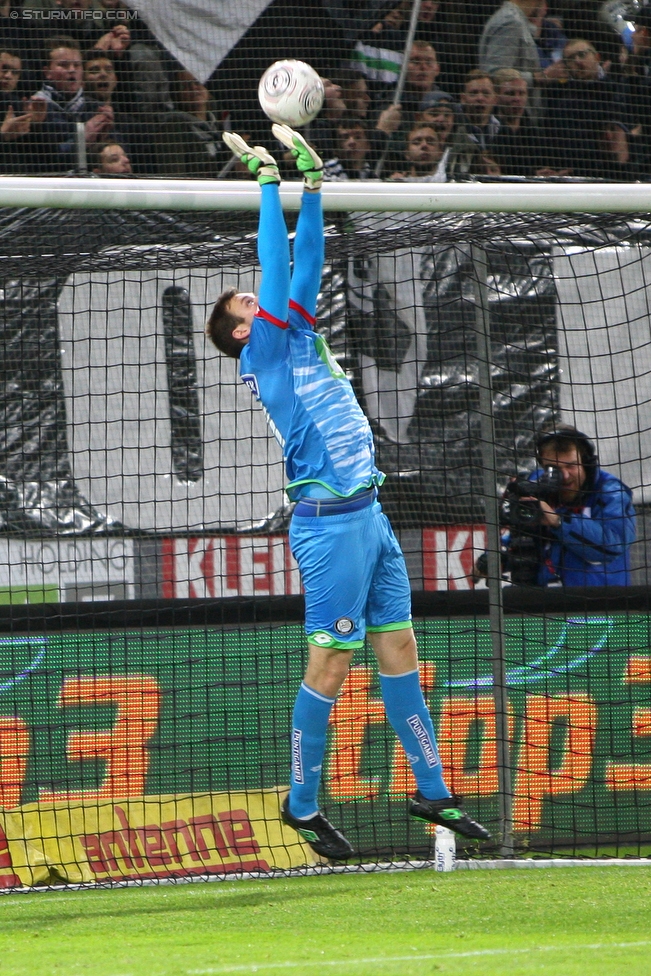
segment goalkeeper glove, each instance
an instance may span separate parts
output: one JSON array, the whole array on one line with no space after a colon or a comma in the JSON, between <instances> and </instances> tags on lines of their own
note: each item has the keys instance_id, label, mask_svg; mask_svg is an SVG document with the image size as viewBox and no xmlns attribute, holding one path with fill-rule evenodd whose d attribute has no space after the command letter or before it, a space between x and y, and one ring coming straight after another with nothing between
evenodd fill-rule
<instances>
[{"instance_id":1,"label":"goalkeeper glove","mask_svg":"<svg viewBox=\"0 0 651 976\"><path fill-rule=\"evenodd\" d=\"M254 175L261 186L268 183L280 184L280 175L275 159L267 150L259 146L250 147L241 136L232 132L222 132L222 138L231 151L246 165L250 172Z\"/></svg>"},{"instance_id":2,"label":"goalkeeper glove","mask_svg":"<svg viewBox=\"0 0 651 976\"><path fill-rule=\"evenodd\" d=\"M290 149L298 169L303 175L305 188L314 191L321 189L323 177L323 162L317 153L307 142L302 135L286 125L274 123L272 127L272 132L278 140Z\"/></svg>"}]
</instances>

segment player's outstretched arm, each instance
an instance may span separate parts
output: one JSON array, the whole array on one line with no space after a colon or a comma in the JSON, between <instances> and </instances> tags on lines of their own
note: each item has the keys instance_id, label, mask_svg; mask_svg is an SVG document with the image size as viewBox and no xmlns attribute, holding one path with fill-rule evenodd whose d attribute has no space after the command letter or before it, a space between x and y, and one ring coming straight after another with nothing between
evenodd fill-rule
<instances>
[{"instance_id":1,"label":"player's outstretched arm","mask_svg":"<svg viewBox=\"0 0 651 976\"><path fill-rule=\"evenodd\" d=\"M222 138L234 155L242 161L256 178L261 186L270 183L280 184L280 177L277 164L273 156L264 148L260 146L250 147L241 136L232 132L223 132Z\"/></svg>"},{"instance_id":2,"label":"player's outstretched arm","mask_svg":"<svg viewBox=\"0 0 651 976\"><path fill-rule=\"evenodd\" d=\"M273 135L282 143L290 149L298 170L303 174L305 189L315 192L321 189L323 177L323 162L315 150L310 146L302 135L285 124L273 123L272 128Z\"/></svg>"},{"instance_id":3,"label":"player's outstretched arm","mask_svg":"<svg viewBox=\"0 0 651 976\"><path fill-rule=\"evenodd\" d=\"M286 225L280 201L278 186L280 179L277 165L274 158L265 148L258 146L251 147L237 133L225 132L223 136L224 141L256 177L261 187L261 201L258 230L257 246L262 275L258 297L260 315L283 328L287 322L290 284L290 252Z\"/></svg>"}]
</instances>

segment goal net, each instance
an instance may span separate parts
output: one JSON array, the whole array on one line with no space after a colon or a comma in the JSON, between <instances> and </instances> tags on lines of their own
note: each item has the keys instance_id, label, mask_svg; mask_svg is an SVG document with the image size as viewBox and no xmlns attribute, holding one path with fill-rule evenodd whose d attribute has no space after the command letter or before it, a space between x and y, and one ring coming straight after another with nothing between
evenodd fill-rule
<instances>
[{"instance_id":1,"label":"goal net","mask_svg":"<svg viewBox=\"0 0 651 976\"><path fill-rule=\"evenodd\" d=\"M300 578L286 539L289 520L281 453L231 361L219 355L202 335L206 317L222 289L257 290L256 185L89 181L24 181L0 180L1 353L0 520L0 887L302 870L315 863L310 851L279 819L279 801L288 785L290 712L305 660ZM639 210L644 187L562 184L371 184L326 186L326 259L316 325L350 378L375 433L378 466L387 474L380 498L402 542L412 583L422 676L449 785L496 835L496 847L459 849L459 856L646 857L651 839L650 657L645 523L651 472L650 220ZM486 515L510 479L533 471L535 434L549 422L574 424L597 444L600 464L630 487L638 518L629 586L587 589L504 586L500 673L485 583L473 577L475 559L487 548ZM323 783L323 810L348 835L364 863L429 862L434 858L434 831L407 821L405 797L414 787L405 757L387 725L370 650L357 657L333 713ZM290 231L301 188L282 185ZM479 320L489 332L487 357Z\"/></svg>"}]
</instances>

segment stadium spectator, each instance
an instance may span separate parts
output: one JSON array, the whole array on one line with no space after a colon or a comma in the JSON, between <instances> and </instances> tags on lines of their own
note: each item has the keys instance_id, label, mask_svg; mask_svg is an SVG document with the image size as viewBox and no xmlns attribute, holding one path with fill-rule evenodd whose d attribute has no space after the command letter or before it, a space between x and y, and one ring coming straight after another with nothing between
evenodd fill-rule
<instances>
[{"instance_id":1,"label":"stadium spectator","mask_svg":"<svg viewBox=\"0 0 651 976\"><path fill-rule=\"evenodd\" d=\"M553 79L563 77L563 62L551 62L546 68L542 67L538 48L534 36L534 28L529 18L537 12L540 0L506 0L486 23L479 45L479 68L491 74L502 68L511 68L519 70L529 86L530 109L535 121L542 115L542 100L540 86Z\"/></svg>"},{"instance_id":2,"label":"stadium spectator","mask_svg":"<svg viewBox=\"0 0 651 976\"><path fill-rule=\"evenodd\" d=\"M334 156L336 147L336 122L345 115L347 108L341 86L330 78L322 77L324 88L324 105L318 116L310 125L309 131L310 137L321 155ZM295 172L291 156L285 153L285 161L291 163L291 169Z\"/></svg>"},{"instance_id":3,"label":"stadium spectator","mask_svg":"<svg viewBox=\"0 0 651 976\"><path fill-rule=\"evenodd\" d=\"M71 37L77 42L81 51L97 48L115 54L126 50L131 42L130 28L124 22L120 23L113 22L109 30L105 30L100 20L93 17L84 16L91 9L92 0L57 0L57 6L66 14L65 19L48 21L48 31L51 36L62 34L67 38Z\"/></svg>"},{"instance_id":4,"label":"stadium spectator","mask_svg":"<svg viewBox=\"0 0 651 976\"><path fill-rule=\"evenodd\" d=\"M372 97L376 100L386 99L386 93L394 87L399 77L403 60L406 39L405 18L401 0L390 0L378 10L377 20L370 29L359 37L351 53L350 68L365 75Z\"/></svg>"},{"instance_id":5,"label":"stadium spectator","mask_svg":"<svg viewBox=\"0 0 651 976\"><path fill-rule=\"evenodd\" d=\"M402 120L402 108L398 105L390 104L378 114L372 112L372 102L366 78L358 72L347 69L343 69L337 73L335 81L341 90L341 96L346 104L346 112L344 118L363 119L369 123L367 129L372 149L372 154L376 160L384 151L390 142L390 138L400 127ZM375 124L371 126L370 121L371 117L375 117Z\"/></svg>"},{"instance_id":6,"label":"stadium spectator","mask_svg":"<svg viewBox=\"0 0 651 976\"><path fill-rule=\"evenodd\" d=\"M430 124L438 134L443 151L447 153L445 168L448 180L452 180L472 175L487 175L487 161L482 155L476 142L469 138L464 126L459 124L458 116L451 96L442 92L432 97L431 102L424 110L418 113L416 121Z\"/></svg>"},{"instance_id":7,"label":"stadium spectator","mask_svg":"<svg viewBox=\"0 0 651 976\"><path fill-rule=\"evenodd\" d=\"M565 36L569 38L584 38L598 53L602 64L611 63L617 70L622 52L621 36L608 20L607 9L610 5L599 0L564 0L560 8Z\"/></svg>"},{"instance_id":8,"label":"stadium spectator","mask_svg":"<svg viewBox=\"0 0 651 976\"><path fill-rule=\"evenodd\" d=\"M382 155L390 147L392 135L401 127L402 115L400 106L390 105L377 117L373 125L370 121L370 113L371 102L365 77L356 72L344 69L337 74L335 83L340 87L342 97L346 105L346 112L340 117L332 128L334 149L331 158L337 157L339 144L338 128L344 120L362 120L366 123L365 128L370 147L367 161L374 166ZM319 132L313 133L313 125L310 130L310 137L315 144L318 140L312 137Z\"/></svg>"},{"instance_id":9,"label":"stadium spectator","mask_svg":"<svg viewBox=\"0 0 651 976\"><path fill-rule=\"evenodd\" d=\"M443 4L435 0L421 0L416 27L415 40L429 44L437 53L437 58L442 68L446 83L458 72L458 65L466 33L468 21L473 19L476 4L472 5L474 9L464 11L465 29L459 36L454 30L449 30L445 18L446 11L454 4L447 3ZM397 7L389 10L389 17L394 25L395 34L390 39L399 55L404 55L410 18L412 9L412 0L401 0ZM472 63L468 64L468 70L475 65L475 45L471 45L472 49ZM397 78L402 60L402 56L395 74L394 83ZM387 96L384 92L382 101Z\"/></svg>"},{"instance_id":10,"label":"stadium spectator","mask_svg":"<svg viewBox=\"0 0 651 976\"><path fill-rule=\"evenodd\" d=\"M486 72L476 68L468 74L460 98L462 113L462 123L463 129L470 139L476 143L482 153L488 153L492 144L496 138L500 128L500 123L498 119L493 113L497 99L494 85L491 76Z\"/></svg>"},{"instance_id":11,"label":"stadium spectator","mask_svg":"<svg viewBox=\"0 0 651 976\"><path fill-rule=\"evenodd\" d=\"M96 146L93 153L94 158L93 173L99 176L132 176L132 169L130 159L124 147L118 143L108 142L105 144Z\"/></svg>"},{"instance_id":12,"label":"stadium spectator","mask_svg":"<svg viewBox=\"0 0 651 976\"><path fill-rule=\"evenodd\" d=\"M350 117L344 117L338 122L336 130L336 155L324 162L324 181L338 181L356 179L368 179L372 177L373 171L371 158L371 142L365 120Z\"/></svg>"},{"instance_id":13,"label":"stadium spectator","mask_svg":"<svg viewBox=\"0 0 651 976\"><path fill-rule=\"evenodd\" d=\"M431 122L436 117L440 117L443 124L439 127L445 130L445 139L454 126L458 112L452 95L443 91L439 91L426 98L423 103L423 107L417 114L416 121L424 121Z\"/></svg>"},{"instance_id":14,"label":"stadium spectator","mask_svg":"<svg viewBox=\"0 0 651 976\"><path fill-rule=\"evenodd\" d=\"M626 111L618 85L611 81L596 49L585 39L569 39L564 51L564 61L569 77L567 82L551 82L547 89L547 105L545 125L547 150L551 165L556 169L569 169L573 176L615 179L629 178L631 174L627 127L625 123Z\"/></svg>"},{"instance_id":15,"label":"stadium spectator","mask_svg":"<svg viewBox=\"0 0 651 976\"><path fill-rule=\"evenodd\" d=\"M635 13L635 30L632 37L633 47L631 54L626 60L619 84L628 110L625 118L630 128L629 144L636 171L643 179L648 179L651 174L651 9L647 6Z\"/></svg>"},{"instance_id":16,"label":"stadium spectator","mask_svg":"<svg viewBox=\"0 0 651 976\"><path fill-rule=\"evenodd\" d=\"M504 68L493 73L492 79L496 94L496 114L503 124L506 124L513 129L519 129L527 117L528 93L528 85L521 72L516 69Z\"/></svg>"},{"instance_id":17,"label":"stadium spectator","mask_svg":"<svg viewBox=\"0 0 651 976\"><path fill-rule=\"evenodd\" d=\"M600 56L595 47L583 38L576 38L568 41L564 50L563 58L569 80L594 82L606 79L610 66L608 62L602 64Z\"/></svg>"},{"instance_id":18,"label":"stadium spectator","mask_svg":"<svg viewBox=\"0 0 651 976\"><path fill-rule=\"evenodd\" d=\"M131 62L127 56L95 48L83 54L84 68L84 87L88 94L102 102L109 102L116 113L124 114L131 117L138 112L137 99L133 89ZM96 78L100 87L97 92L94 89Z\"/></svg>"},{"instance_id":19,"label":"stadium spectator","mask_svg":"<svg viewBox=\"0 0 651 976\"><path fill-rule=\"evenodd\" d=\"M494 0L474 0L473 4L465 0L444 0L436 14L436 25L439 32L438 42L433 44L439 56L446 89L458 99L468 72L476 68L478 44L486 22L499 4Z\"/></svg>"},{"instance_id":20,"label":"stadium spectator","mask_svg":"<svg viewBox=\"0 0 651 976\"><path fill-rule=\"evenodd\" d=\"M543 153L542 134L527 110L528 100L528 86L521 73L514 69L503 68L492 75L497 97L496 108L496 115L500 122L500 129L491 146L491 152L499 164L502 175L532 176L542 170L546 161Z\"/></svg>"},{"instance_id":21,"label":"stadium spectator","mask_svg":"<svg viewBox=\"0 0 651 976\"><path fill-rule=\"evenodd\" d=\"M368 118L371 102L371 98L366 77L362 73L348 69L342 69L333 76L333 83L339 86L341 94L346 106L346 111L358 118Z\"/></svg>"},{"instance_id":22,"label":"stadium spectator","mask_svg":"<svg viewBox=\"0 0 651 976\"><path fill-rule=\"evenodd\" d=\"M20 97L17 90L20 82L22 68L21 59L14 51L0 49L0 117L3 121L0 125L0 171L5 174L29 174L34 172L39 156L42 152L42 124L45 120L47 110L46 101L35 96L28 99Z\"/></svg>"},{"instance_id":23,"label":"stadium spectator","mask_svg":"<svg viewBox=\"0 0 651 976\"><path fill-rule=\"evenodd\" d=\"M405 78L405 84L399 104L389 103L382 108L377 119L377 128L391 138L390 151L394 159L394 163L401 165L404 158L407 134L416 121L418 113L425 109L440 94L446 94L436 84L440 71L436 51L427 41L415 41L411 50Z\"/></svg>"},{"instance_id":24,"label":"stadium spectator","mask_svg":"<svg viewBox=\"0 0 651 976\"><path fill-rule=\"evenodd\" d=\"M96 100L99 105L109 105L113 114L113 125L98 137L99 142L108 140L124 145L137 175L156 174L155 158L151 141L151 134L143 124L143 119L125 110L125 106L132 104L130 99L122 97L121 86L113 59L104 51L93 49L84 55L84 90L88 97Z\"/></svg>"},{"instance_id":25,"label":"stadium spectator","mask_svg":"<svg viewBox=\"0 0 651 976\"><path fill-rule=\"evenodd\" d=\"M203 179L217 179L229 157L224 150L222 139L222 126L210 108L210 92L189 71L179 70L173 77L170 91L175 109L160 115L157 134L158 175Z\"/></svg>"},{"instance_id":26,"label":"stadium spectator","mask_svg":"<svg viewBox=\"0 0 651 976\"><path fill-rule=\"evenodd\" d=\"M428 43L424 41L415 41L412 47L407 65L404 89L401 96L402 122L404 126L409 126L413 123L416 113L426 107L430 99L443 90L437 85L437 80L440 74L440 67L435 49Z\"/></svg>"},{"instance_id":27,"label":"stadium spectator","mask_svg":"<svg viewBox=\"0 0 651 976\"><path fill-rule=\"evenodd\" d=\"M538 49L540 64L543 71L553 65L558 65L559 69L556 75L557 79L564 76L564 67L562 63L562 56L564 48L567 42L567 38L562 28L562 21L558 18L548 16L549 8L546 0L540 0L537 8L529 17L535 42Z\"/></svg>"},{"instance_id":28,"label":"stadium spectator","mask_svg":"<svg viewBox=\"0 0 651 976\"><path fill-rule=\"evenodd\" d=\"M169 80L171 73L179 68L178 64L156 38L137 9L129 8L120 0L98 0L100 9L104 12L102 27L106 41L94 44L95 48L106 50L112 58L118 79L116 95L119 99L119 108L129 114L140 115L149 137L154 138L152 118L158 113L172 108L169 89ZM117 25L127 23L130 43L125 47L117 46L107 38ZM121 11L129 15L126 21L116 20Z\"/></svg>"},{"instance_id":29,"label":"stadium spectator","mask_svg":"<svg viewBox=\"0 0 651 976\"><path fill-rule=\"evenodd\" d=\"M416 28L416 40L425 41L438 50L439 46L445 42L445 33L441 28L441 23L438 15L442 4L436 0L421 0ZM403 0L403 7L408 17L411 11L411 0Z\"/></svg>"},{"instance_id":30,"label":"stadium spectator","mask_svg":"<svg viewBox=\"0 0 651 976\"><path fill-rule=\"evenodd\" d=\"M23 89L19 94L26 94L33 90L40 83L42 67L40 53L49 33L46 26L32 19L25 19L22 14L22 3L9 0L0 0L0 44L21 58L22 70L21 78Z\"/></svg>"},{"instance_id":31,"label":"stadium spectator","mask_svg":"<svg viewBox=\"0 0 651 976\"><path fill-rule=\"evenodd\" d=\"M469 70L476 66L476 43L468 42L468 32L470 24L476 15L476 9L484 4L464 4L463 29L458 32L450 25L449 18L451 10L455 5L447 0L440 2L436 0L421 0L416 27L415 38L417 42L429 44L435 51L441 75L444 80L445 91L456 91L460 89L459 79ZM406 42L406 29L412 12L412 0L403 0L402 6L405 28L405 44ZM469 54L470 58L467 68L459 70L460 65Z\"/></svg>"},{"instance_id":32,"label":"stadium spectator","mask_svg":"<svg viewBox=\"0 0 651 976\"><path fill-rule=\"evenodd\" d=\"M92 50L83 57L84 71L83 82L85 92L102 104L112 104L114 94L118 84L118 80L113 61L110 56L103 51Z\"/></svg>"},{"instance_id":33,"label":"stadium spectator","mask_svg":"<svg viewBox=\"0 0 651 976\"><path fill-rule=\"evenodd\" d=\"M447 182L446 163L450 153L449 147L445 148L437 130L430 124L419 122L407 134L404 165L401 170L393 173L392 178L413 181Z\"/></svg>"},{"instance_id":34,"label":"stadium spectator","mask_svg":"<svg viewBox=\"0 0 651 976\"><path fill-rule=\"evenodd\" d=\"M539 0L505 0L501 7L486 22L479 44L478 65L481 70L491 74L501 68L515 68L521 72L528 85L533 86L535 80L541 73L540 59L529 18L538 8Z\"/></svg>"},{"instance_id":35,"label":"stadium spectator","mask_svg":"<svg viewBox=\"0 0 651 976\"><path fill-rule=\"evenodd\" d=\"M76 40L66 35L55 35L46 48L44 64L45 82L37 95L47 101L47 113L43 126L44 136L48 143L48 152L42 162L43 170L49 169L67 171L76 166L76 122L84 122L85 139L87 144L92 144L111 131L114 124L114 114L110 104L101 105L83 92L83 63L80 49Z\"/></svg>"},{"instance_id":36,"label":"stadium spectator","mask_svg":"<svg viewBox=\"0 0 651 976\"><path fill-rule=\"evenodd\" d=\"M457 120L457 113L452 96L444 92L439 92L426 100L424 108L416 114L416 122L424 122L433 125L443 143L447 143L455 127Z\"/></svg>"},{"instance_id":37,"label":"stadium spectator","mask_svg":"<svg viewBox=\"0 0 651 976\"><path fill-rule=\"evenodd\" d=\"M129 18L124 21L117 20L117 24L124 23L128 26L130 42L126 48L117 46L109 41L94 44L95 48L108 50L114 61L121 91L127 93L136 103L135 111L140 104L144 113L160 111L161 107L171 107L169 100L169 74L179 68L178 63L158 41L137 9L128 7L120 0L98 0L100 9L104 12L103 29L106 37L116 26L116 19L122 11ZM134 111L134 106L124 108L130 112Z\"/></svg>"},{"instance_id":38,"label":"stadium spectator","mask_svg":"<svg viewBox=\"0 0 651 976\"><path fill-rule=\"evenodd\" d=\"M5 48L0 48L0 92L6 95L15 95L20 80L22 69L22 64L21 59L13 50Z\"/></svg>"},{"instance_id":39,"label":"stadium spectator","mask_svg":"<svg viewBox=\"0 0 651 976\"><path fill-rule=\"evenodd\" d=\"M158 43L138 10L128 6L121 0L93 0L94 18L95 22L100 24L102 34L109 34L117 24L127 24L132 43L142 42L156 44ZM102 19L98 21L95 19L98 12L102 15Z\"/></svg>"},{"instance_id":40,"label":"stadium spectator","mask_svg":"<svg viewBox=\"0 0 651 976\"><path fill-rule=\"evenodd\" d=\"M135 123L135 133L131 130L129 136L129 143L133 152L131 156L134 171L139 175L156 174L158 165L157 148L161 121L165 113L173 109L170 92L170 76L179 68L179 64L157 40L138 11L127 7L119 0L101 0L101 6L105 13L104 28L117 25L109 14L115 15L122 10L128 13L129 46L123 49L112 49L106 52L111 56L118 80L118 84L112 97L113 109L125 114Z\"/></svg>"}]
</instances>

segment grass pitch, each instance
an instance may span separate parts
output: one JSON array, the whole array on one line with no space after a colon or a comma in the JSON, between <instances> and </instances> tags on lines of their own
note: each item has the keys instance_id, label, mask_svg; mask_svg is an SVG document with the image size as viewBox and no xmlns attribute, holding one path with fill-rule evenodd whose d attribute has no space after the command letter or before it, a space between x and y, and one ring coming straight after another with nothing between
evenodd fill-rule
<instances>
[{"instance_id":1,"label":"grass pitch","mask_svg":"<svg viewBox=\"0 0 651 976\"><path fill-rule=\"evenodd\" d=\"M365 976L418 976L422 974L478 976L531 976L648 976L651 971L651 867L580 867L558 869L485 871L438 874L432 871L325 876L282 880L225 882L108 890L19 894L0 897L0 976L206 976L226 974Z\"/></svg>"}]
</instances>

